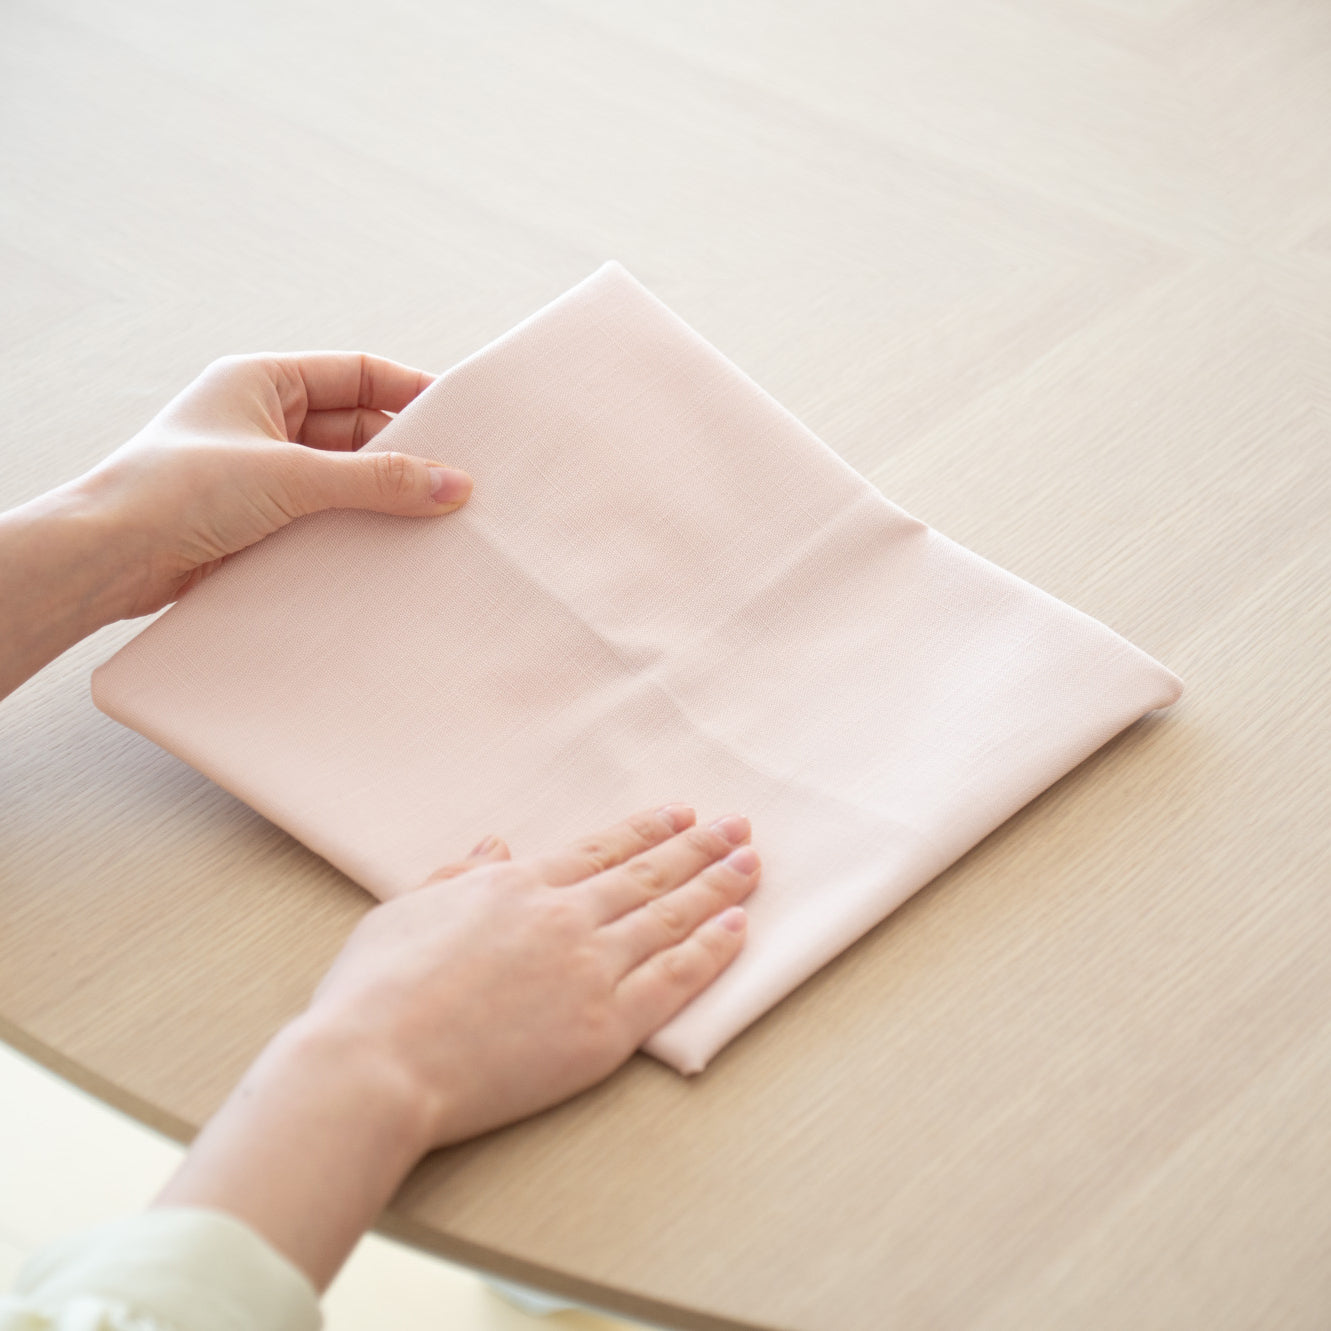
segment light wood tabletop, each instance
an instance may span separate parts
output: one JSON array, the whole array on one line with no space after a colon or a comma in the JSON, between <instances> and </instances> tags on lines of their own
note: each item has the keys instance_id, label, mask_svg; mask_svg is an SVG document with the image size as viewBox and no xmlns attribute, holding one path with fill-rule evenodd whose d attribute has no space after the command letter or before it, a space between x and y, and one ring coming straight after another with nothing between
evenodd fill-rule
<instances>
[{"instance_id":1,"label":"light wood tabletop","mask_svg":"<svg viewBox=\"0 0 1331 1331\"><path fill-rule=\"evenodd\" d=\"M425 1161L384 1218L385 1230L491 1271L671 1327L814 1331L1324 1327L1331 1321L1331 612L1331 9L1320 0L873 0L833 5L734 0L505 0L484 4L17 0L0 10L3 113L0 504L23 501L104 457L218 354L347 346L442 370L614 257L908 512L1115 628L1185 678L1183 702L1132 727L1046 793L688 1080L643 1057L565 1107ZM125 622L76 647L0 705L0 1034L82 1085L183 1139L196 1130L274 1029L297 1010L369 898L318 858L182 763L94 711L87 674L141 626Z\"/></svg>"}]
</instances>

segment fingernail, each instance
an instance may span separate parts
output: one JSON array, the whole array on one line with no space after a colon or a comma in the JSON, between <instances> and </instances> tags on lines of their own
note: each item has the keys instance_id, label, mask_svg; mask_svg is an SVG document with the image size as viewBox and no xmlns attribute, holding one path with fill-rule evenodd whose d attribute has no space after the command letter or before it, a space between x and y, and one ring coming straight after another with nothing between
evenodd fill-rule
<instances>
[{"instance_id":1,"label":"fingernail","mask_svg":"<svg viewBox=\"0 0 1331 1331\"><path fill-rule=\"evenodd\" d=\"M740 815L732 814L717 820L711 824L712 828L721 834L725 839L733 844L743 841L750 831L748 820Z\"/></svg>"},{"instance_id":2,"label":"fingernail","mask_svg":"<svg viewBox=\"0 0 1331 1331\"><path fill-rule=\"evenodd\" d=\"M466 473L455 469L439 467L430 467L431 497L433 502L443 504L459 504L470 495L473 486L472 478Z\"/></svg>"},{"instance_id":3,"label":"fingernail","mask_svg":"<svg viewBox=\"0 0 1331 1331\"><path fill-rule=\"evenodd\" d=\"M469 858L478 856L486 853L491 850L497 845L498 839L496 835L490 835L483 839L470 853Z\"/></svg>"},{"instance_id":4,"label":"fingernail","mask_svg":"<svg viewBox=\"0 0 1331 1331\"><path fill-rule=\"evenodd\" d=\"M680 831L689 826L694 813L693 807L683 804L673 804L659 807L656 812L665 818L670 824L674 831Z\"/></svg>"},{"instance_id":5,"label":"fingernail","mask_svg":"<svg viewBox=\"0 0 1331 1331\"><path fill-rule=\"evenodd\" d=\"M754 872L758 866L758 857L751 847L741 846L727 855L723 863L742 874L748 875Z\"/></svg>"},{"instance_id":6,"label":"fingernail","mask_svg":"<svg viewBox=\"0 0 1331 1331\"><path fill-rule=\"evenodd\" d=\"M745 910L738 906L731 906L716 917L718 924L729 931L737 933L742 932L746 926L747 918Z\"/></svg>"}]
</instances>

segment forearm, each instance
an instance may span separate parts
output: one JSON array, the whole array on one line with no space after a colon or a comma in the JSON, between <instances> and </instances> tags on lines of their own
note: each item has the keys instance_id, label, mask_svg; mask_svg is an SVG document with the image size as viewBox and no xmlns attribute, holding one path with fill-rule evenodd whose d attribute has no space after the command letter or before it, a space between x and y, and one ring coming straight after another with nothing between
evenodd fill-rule
<instances>
[{"instance_id":1,"label":"forearm","mask_svg":"<svg viewBox=\"0 0 1331 1331\"><path fill-rule=\"evenodd\" d=\"M129 571L113 517L86 479L79 478L0 515L0 699L79 640L123 615Z\"/></svg>"},{"instance_id":2,"label":"forearm","mask_svg":"<svg viewBox=\"0 0 1331 1331\"><path fill-rule=\"evenodd\" d=\"M270 1043L193 1145L184 1163L156 1201L156 1205L203 1207L227 1212L246 1223L303 1270L322 1291L429 1144L431 1111L405 1072L353 1035L306 1016L289 1025Z\"/></svg>"}]
</instances>

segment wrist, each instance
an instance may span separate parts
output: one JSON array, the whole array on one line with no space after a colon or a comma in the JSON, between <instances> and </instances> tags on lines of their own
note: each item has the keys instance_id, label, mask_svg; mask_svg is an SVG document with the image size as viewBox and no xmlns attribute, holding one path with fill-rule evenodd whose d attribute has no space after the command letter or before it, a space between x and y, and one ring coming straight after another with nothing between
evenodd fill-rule
<instances>
[{"instance_id":1,"label":"wrist","mask_svg":"<svg viewBox=\"0 0 1331 1331\"><path fill-rule=\"evenodd\" d=\"M152 576L150 539L135 521L126 498L131 494L135 478L123 476L113 457L50 493L58 501L67 521L78 530L88 549L96 552L95 559L100 564L95 595L90 607L100 626L151 612L143 608L144 588Z\"/></svg>"},{"instance_id":2,"label":"wrist","mask_svg":"<svg viewBox=\"0 0 1331 1331\"><path fill-rule=\"evenodd\" d=\"M0 656L0 698L78 641L121 616L129 588L123 539L117 528L113 512L79 478L0 515L0 624L5 630Z\"/></svg>"},{"instance_id":3,"label":"wrist","mask_svg":"<svg viewBox=\"0 0 1331 1331\"><path fill-rule=\"evenodd\" d=\"M438 1108L408 1069L370 1033L315 1011L306 1011L283 1028L265 1050L264 1058L272 1057L275 1077L295 1082L306 1088L317 1088L320 1098L340 1097L353 1110L356 1120L364 1125L357 1133L378 1140L386 1172L396 1172L394 1188L421 1157L434 1146Z\"/></svg>"},{"instance_id":4,"label":"wrist","mask_svg":"<svg viewBox=\"0 0 1331 1331\"><path fill-rule=\"evenodd\" d=\"M245 1222L303 1270L319 1288L324 1287L431 1142L429 1108L416 1093L413 1082L395 1062L357 1034L306 1014L285 1027L267 1046L196 1141L181 1168L156 1201L161 1205L193 1205L225 1211Z\"/></svg>"}]
</instances>

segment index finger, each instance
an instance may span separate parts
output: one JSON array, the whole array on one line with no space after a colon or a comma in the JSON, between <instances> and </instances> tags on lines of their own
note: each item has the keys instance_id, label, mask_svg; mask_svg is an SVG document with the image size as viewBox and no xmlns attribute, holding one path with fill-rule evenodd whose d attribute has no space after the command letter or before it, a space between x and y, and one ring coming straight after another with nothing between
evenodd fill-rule
<instances>
[{"instance_id":1,"label":"index finger","mask_svg":"<svg viewBox=\"0 0 1331 1331\"><path fill-rule=\"evenodd\" d=\"M395 412L401 410L435 380L434 374L386 359L356 352L316 351L272 357L297 374L304 385L309 411L362 407Z\"/></svg>"},{"instance_id":2,"label":"index finger","mask_svg":"<svg viewBox=\"0 0 1331 1331\"><path fill-rule=\"evenodd\" d=\"M622 822L560 850L532 857L534 863L544 882L554 886L566 886L603 872L664 841L693 824L696 816L693 809L685 805L669 805L653 811L639 811Z\"/></svg>"}]
</instances>

